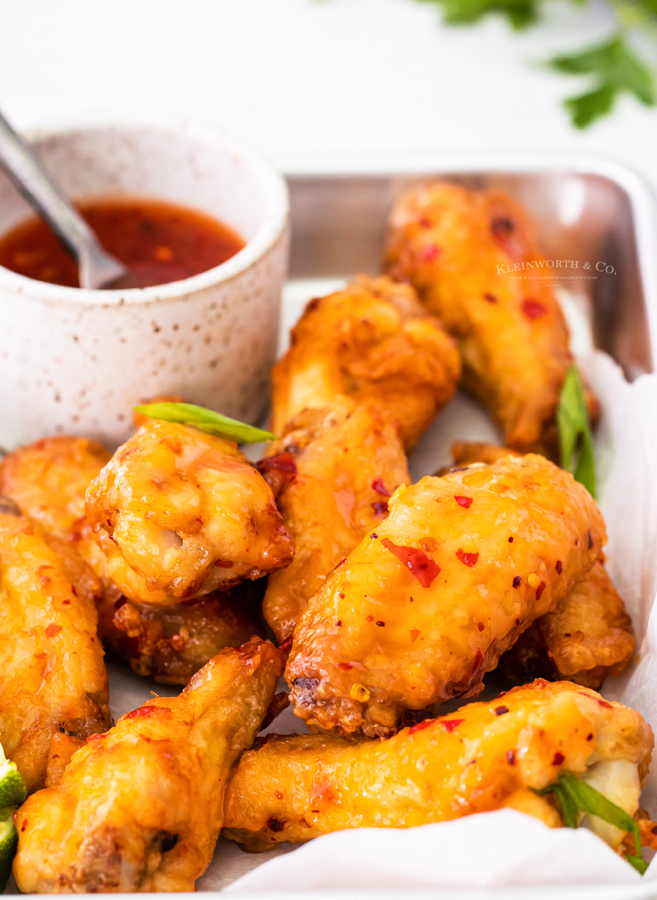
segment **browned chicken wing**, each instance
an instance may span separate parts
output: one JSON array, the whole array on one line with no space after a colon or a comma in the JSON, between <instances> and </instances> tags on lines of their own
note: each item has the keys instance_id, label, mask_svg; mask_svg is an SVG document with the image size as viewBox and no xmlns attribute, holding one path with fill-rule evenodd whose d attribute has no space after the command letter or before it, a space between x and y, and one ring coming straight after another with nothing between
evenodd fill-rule
<instances>
[{"instance_id":1,"label":"browned chicken wing","mask_svg":"<svg viewBox=\"0 0 657 900\"><path fill-rule=\"evenodd\" d=\"M20 890L27 893L135 892L193 891L195 882L210 862L223 820L223 799L230 769L243 750L250 748L274 696L285 656L269 643L255 639L238 649L225 649L206 664L177 698L155 698L120 719L112 730L91 740L74 754L57 785L34 794L15 814L19 840L13 871Z\"/></svg>"},{"instance_id":2,"label":"browned chicken wing","mask_svg":"<svg viewBox=\"0 0 657 900\"><path fill-rule=\"evenodd\" d=\"M561 388L572 359L566 323L550 282L531 276L544 271L545 261L535 246L532 225L526 210L508 195L498 191L471 191L459 185L441 182L412 189L402 196L392 211L385 263L388 273L403 281L409 281L417 290L429 311L440 318L448 332L457 338L463 359L463 384L485 403L504 432L506 445L524 452L535 451L556 459L558 448L555 414ZM588 400L591 415L597 414L597 402L589 391Z\"/></svg>"},{"instance_id":3,"label":"browned chicken wing","mask_svg":"<svg viewBox=\"0 0 657 900\"><path fill-rule=\"evenodd\" d=\"M573 477L539 455L508 457L491 466L476 464L441 478L429 477L410 487L400 487L390 500L390 515L337 567L300 616L286 671L296 712L312 728L351 735L388 736L397 730L402 713L458 696L476 696L482 688L482 676L496 666L499 658L537 618L549 612L593 566L606 539L604 522L594 500Z\"/></svg>"}]
</instances>

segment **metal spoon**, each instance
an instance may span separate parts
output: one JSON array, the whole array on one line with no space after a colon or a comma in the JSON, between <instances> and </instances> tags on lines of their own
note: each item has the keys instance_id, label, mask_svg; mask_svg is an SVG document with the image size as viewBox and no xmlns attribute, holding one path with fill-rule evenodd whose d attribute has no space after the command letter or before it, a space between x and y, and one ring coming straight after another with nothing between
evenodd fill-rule
<instances>
[{"instance_id":1,"label":"metal spoon","mask_svg":"<svg viewBox=\"0 0 657 900\"><path fill-rule=\"evenodd\" d=\"M129 275L127 268L102 248L96 235L77 211L69 202L28 146L0 113L0 164L21 193L62 242L78 263L80 287L88 289L98 289L110 287L118 279Z\"/></svg>"}]
</instances>

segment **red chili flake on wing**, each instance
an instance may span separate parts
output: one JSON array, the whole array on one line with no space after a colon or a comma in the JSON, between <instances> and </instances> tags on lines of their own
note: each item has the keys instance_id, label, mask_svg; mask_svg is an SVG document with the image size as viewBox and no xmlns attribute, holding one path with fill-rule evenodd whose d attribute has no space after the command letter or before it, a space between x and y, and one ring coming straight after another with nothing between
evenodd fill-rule
<instances>
[{"instance_id":1,"label":"red chili flake on wing","mask_svg":"<svg viewBox=\"0 0 657 900\"><path fill-rule=\"evenodd\" d=\"M592 537L591 532L590 530L587 530L588 542L588 549L592 549L593 547L593 541Z\"/></svg>"},{"instance_id":2,"label":"red chili flake on wing","mask_svg":"<svg viewBox=\"0 0 657 900\"><path fill-rule=\"evenodd\" d=\"M429 719L421 722L411 727L408 732L409 736L413 734L418 731L423 730L429 727L433 724L435 720Z\"/></svg>"},{"instance_id":3,"label":"red chili flake on wing","mask_svg":"<svg viewBox=\"0 0 657 900\"><path fill-rule=\"evenodd\" d=\"M530 320L538 319L547 313L547 308L545 304L533 298L527 298L522 301L521 305L522 311L526 318Z\"/></svg>"},{"instance_id":4,"label":"red chili flake on wing","mask_svg":"<svg viewBox=\"0 0 657 900\"><path fill-rule=\"evenodd\" d=\"M507 762L511 765L516 765L516 759L515 752L514 750L510 750L506 752L506 758Z\"/></svg>"},{"instance_id":5,"label":"red chili flake on wing","mask_svg":"<svg viewBox=\"0 0 657 900\"><path fill-rule=\"evenodd\" d=\"M596 698L598 703L601 707L611 709L613 708L612 704L600 698Z\"/></svg>"},{"instance_id":6,"label":"red chili flake on wing","mask_svg":"<svg viewBox=\"0 0 657 900\"><path fill-rule=\"evenodd\" d=\"M389 538L383 538L381 542L384 546L388 550L404 564L423 587L428 588L439 574L441 570L439 565L421 549L396 545Z\"/></svg>"},{"instance_id":7,"label":"red chili flake on wing","mask_svg":"<svg viewBox=\"0 0 657 900\"><path fill-rule=\"evenodd\" d=\"M371 488L383 496L390 497L391 495L390 491L388 491L383 482L382 478L379 477L373 480L371 484Z\"/></svg>"},{"instance_id":8,"label":"red chili flake on wing","mask_svg":"<svg viewBox=\"0 0 657 900\"><path fill-rule=\"evenodd\" d=\"M376 501L371 504L373 511L375 515L383 518L387 516L389 512L389 504L385 501Z\"/></svg>"},{"instance_id":9,"label":"red chili flake on wing","mask_svg":"<svg viewBox=\"0 0 657 900\"><path fill-rule=\"evenodd\" d=\"M291 635L283 641L278 647L285 653L289 653L291 649L293 641L293 636Z\"/></svg>"},{"instance_id":10,"label":"red chili flake on wing","mask_svg":"<svg viewBox=\"0 0 657 900\"><path fill-rule=\"evenodd\" d=\"M441 723L445 728L448 733L450 733L459 725L463 723L466 719L455 719L453 720L442 720Z\"/></svg>"},{"instance_id":11,"label":"red chili flake on wing","mask_svg":"<svg viewBox=\"0 0 657 900\"><path fill-rule=\"evenodd\" d=\"M517 589L520 585L522 580L520 576L515 576L513 580L513 588Z\"/></svg>"},{"instance_id":12,"label":"red chili flake on wing","mask_svg":"<svg viewBox=\"0 0 657 900\"><path fill-rule=\"evenodd\" d=\"M62 626L52 623L45 628L45 635L50 638L54 637L59 634L62 630Z\"/></svg>"},{"instance_id":13,"label":"red chili flake on wing","mask_svg":"<svg viewBox=\"0 0 657 900\"><path fill-rule=\"evenodd\" d=\"M500 716L509 712L509 708L503 705L498 707L494 709L496 716Z\"/></svg>"},{"instance_id":14,"label":"red chili flake on wing","mask_svg":"<svg viewBox=\"0 0 657 900\"><path fill-rule=\"evenodd\" d=\"M414 642L420 634L420 630L416 629L411 629L410 631L411 641Z\"/></svg>"},{"instance_id":15,"label":"red chili flake on wing","mask_svg":"<svg viewBox=\"0 0 657 900\"><path fill-rule=\"evenodd\" d=\"M486 292L483 296L488 303L492 304L496 304L497 302L497 298L492 293Z\"/></svg>"},{"instance_id":16,"label":"red chili flake on wing","mask_svg":"<svg viewBox=\"0 0 657 900\"><path fill-rule=\"evenodd\" d=\"M344 662L340 662L339 664L338 662L338 668L345 670L349 670L353 667L351 663Z\"/></svg>"},{"instance_id":17,"label":"red chili flake on wing","mask_svg":"<svg viewBox=\"0 0 657 900\"><path fill-rule=\"evenodd\" d=\"M464 496L456 496L455 494L454 498L457 503L463 508L468 509L471 505L473 501L473 498Z\"/></svg>"},{"instance_id":18,"label":"red chili flake on wing","mask_svg":"<svg viewBox=\"0 0 657 900\"><path fill-rule=\"evenodd\" d=\"M481 633L485 628L485 627L484 623L480 622L478 624L478 629Z\"/></svg>"},{"instance_id":19,"label":"red chili flake on wing","mask_svg":"<svg viewBox=\"0 0 657 900\"><path fill-rule=\"evenodd\" d=\"M385 622L381 620L376 621L376 625L380 627L384 627L385 626Z\"/></svg>"},{"instance_id":20,"label":"red chili flake on wing","mask_svg":"<svg viewBox=\"0 0 657 900\"><path fill-rule=\"evenodd\" d=\"M256 463L256 467L261 474L268 472L273 470L293 475L297 475L297 468L296 461L290 452L283 452L278 454L265 458Z\"/></svg>"},{"instance_id":21,"label":"red chili flake on wing","mask_svg":"<svg viewBox=\"0 0 657 900\"><path fill-rule=\"evenodd\" d=\"M342 620L337 620L335 623L335 627L341 627L342 625Z\"/></svg>"},{"instance_id":22,"label":"red chili flake on wing","mask_svg":"<svg viewBox=\"0 0 657 900\"><path fill-rule=\"evenodd\" d=\"M479 552L472 553L466 552L459 548L456 552L457 557L465 566L471 567L475 566L478 561L479 556Z\"/></svg>"},{"instance_id":23,"label":"red chili flake on wing","mask_svg":"<svg viewBox=\"0 0 657 900\"><path fill-rule=\"evenodd\" d=\"M157 714L168 713L169 711L165 706L165 708L149 705L144 705L124 715L122 719L126 720L138 717L143 717Z\"/></svg>"},{"instance_id":24,"label":"red chili flake on wing","mask_svg":"<svg viewBox=\"0 0 657 900\"><path fill-rule=\"evenodd\" d=\"M422 228L429 229L433 227L433 223L428 217L424 216L420 216L418 219L418 223Z\"/></svg>"},{"instance_id":25,"label":"red chili flake on wing","mask_svg":"<svg viewBox=\"0 0 657 900\"><path fill-rule=\"evenodd\" d=\"M541 582L536 590L536 600L538 601L540 598L546 586L545 582L541 580Z\"/></svg>"},{"instance_id":26,"label":"red chili flake on wing","mask_svg":"<svg viewBox=\"0 0 657 900\"><path fill-rule=\"evenodd\" d=\"M557 560L555 567L556 570L559 575L562 574L563 570L563 565L561 560Z\"/></svg>"},{"instance_id":27,"label":"red chili flake on wing","mask_svg":"<svg viewBox=\"0 0 657 900\"><path fill-rule=\"evenodd\" d=\"M552 766L558 766L562 765L565 759L564 755L560 752L555 752L552 762Z\"/></svg>"},{"instance_id":28,"label":"red chili flake on wing","mask_svg":"<svg viewBox=\"0 0 657 900\"><path fill-rule=\"evenodd\" d=\"M434 244L430 244L422 250L420 255L423 262L433 262L440 256L441 250L438 246Z\"/></svg>"}]
</instances>

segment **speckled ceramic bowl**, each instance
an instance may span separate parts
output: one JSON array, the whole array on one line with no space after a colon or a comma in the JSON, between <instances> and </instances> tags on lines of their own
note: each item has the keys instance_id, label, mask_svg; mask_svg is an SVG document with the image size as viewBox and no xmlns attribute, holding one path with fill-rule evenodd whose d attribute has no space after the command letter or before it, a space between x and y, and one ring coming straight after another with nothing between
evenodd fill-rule
<instances>
[{"instance_id":1,"label":"speckled ceramic bowl","mask_svg":"<svg viewBox=\"0 0 657 900\"><path fill-rule=\"evenodd\" d=\"M266 407L270 369L275 359L281 292L286 273L288 250L288 197L285 182L262 157L233 140L205 128L186 126L176 130L154 127L104 126L37 135L33 143L39 155L70 197L76 200L113 195L139 195L181 203L205 211L231 226L247 241L245 248L225 263L189 279L149 288L118 291L89 291L41 283L0 267L0 446L8 449L50 434L78 434L93 437L114 447L132 432L131 407L157 394L172 394L253 423ZM0 234L31 213L7 178L0 172Z\"/></svg>"}]
</instances>

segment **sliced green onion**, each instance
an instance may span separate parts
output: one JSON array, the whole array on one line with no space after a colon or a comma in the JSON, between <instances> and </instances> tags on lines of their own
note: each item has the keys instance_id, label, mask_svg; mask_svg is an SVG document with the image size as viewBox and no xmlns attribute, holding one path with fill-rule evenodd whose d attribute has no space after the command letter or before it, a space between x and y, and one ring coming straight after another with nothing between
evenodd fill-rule
<instances>
[{"instance_id":1,"label":"sliced green onion","mask_svg":"<svg viewBox=\"0 0 657 900\"><path fill-rule=\"evenodd\" d=\"M567 372L563 385L557 409L557 417L562 467L574 475L575 479L584 485L592 496L596 499L596 479L592 437L585 397L584 385L577 366L572 365Z\"/></svg>"},{"instance_id":2,"label":"sliced green onion","mask_svg":"<svg viewBox=\"0 0 657 900\"><path fill-rule=\"evenodd\" d=\"M559 800L565 825L571 828L577 828L580 813L594 815L621 830L633 834L636 854L625 858L642 876L649 866L641 857L641 839L639 827L633 818L624 810L573 773L565 771L560 773L558 782L540 790L532 790L540 796L553 792Z\"/></svg>"},{"instance_id":3,"label":"sliced green onion","mask_svg":"<svg viewBox=\"0 0 657 900\"><path fill-rule=\"evenodd\" d=\"M269 432L228 417L214 411L192 404L177 402L163 402L138 406L134 409L150 418L181 424L192 425L202 431L218 437L242 443L256 443L267 440L275 439L275 435Z\"/></svg>"}]
</instances>

